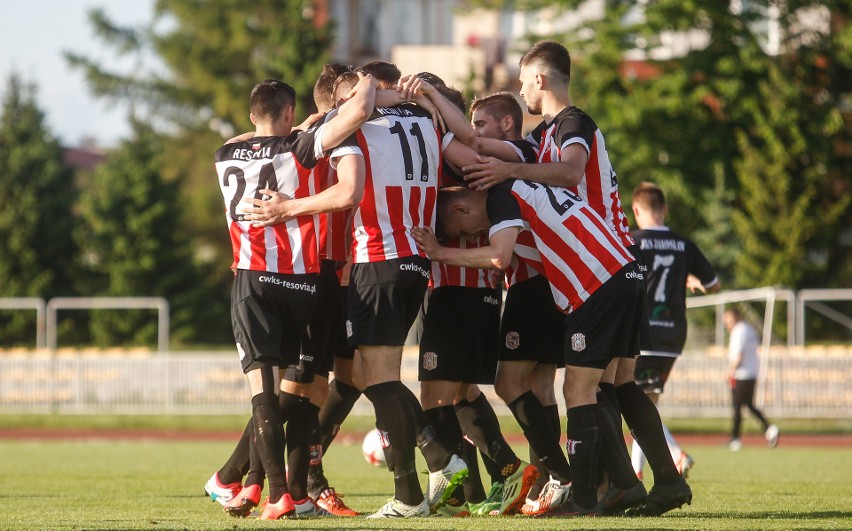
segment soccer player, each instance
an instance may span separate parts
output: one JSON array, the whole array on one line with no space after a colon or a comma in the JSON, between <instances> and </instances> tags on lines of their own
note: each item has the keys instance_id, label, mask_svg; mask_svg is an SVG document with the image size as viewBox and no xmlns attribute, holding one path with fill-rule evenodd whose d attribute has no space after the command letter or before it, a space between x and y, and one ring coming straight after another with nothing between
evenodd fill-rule
<instances>
[{"instance_id":1,"label":"soccer player","mask_svg":"<svg viewBox=\"0 0 852 531\"><path fill-rule=\"evenodd\" d=\"M561 426L554 388L556 369L564 367L562 325L563 315L552 302L552 296L546 280L525 262L514 258L506 276L508 291L501 326L501 366L499 386L508 405L530 390L544 408L548 422L546 426L531 423L525 428L550 438L555 445L549 446L555 454L560 444ZM512 93L501 92L473 101L471 123L477 136L510 142L530 162L535 162L536 156L531 146L521 138L522 110ZM526 494L527 500L521 510L525 514L533 515L542 513L552 504L557 505L567 499L570 477L567 462L561 455L549 460L552 471L547 468L537 454L533 445L530 445L530 460L539 471L539 479ZM539 496L547 484L552 483L540 501ZM537 254L536 250L528 247L528 252Z\"/></svg>"},{"instance_id":2,"label":"soccer player","mask_svg":"<svg viewBox=\"0 0 852 531\"><path fill-rule=\"evenodd\" d=\"M496 491L489 493L493 501L483 504L486 498L477 470L471 464L478 462L474 450L470 455L469 469L477 472L475 478L469 477L465 483L464 496L470 503L469 507L456 494L438 512L449 517L468 511L488 515L493 509L503 515L515 500L503 500L503 483L523 481L526 464L519 461L503 437L494 413L476 384L493 385L496 371L500 317L500 294L497 276L491 271L456 267L432 261L432 287L423 324L423 334L420 342L419 379L421 383L421 401L427 417L445 446L460 453L463 449L462 431L487 454L499 454L506 465L496 470L499 498ZM418 77L429 80L433 87L464 111L464 100L462 94L446 86L437 76L422 72ZM488 244L485 237L472 239L448 238L443 245L459 248L470 248ZM448 163L443 168L444 183L457 185L465 182ZM488 466L494 462L486 456Z\"/></svg>"},{"instance_id":3,"label":"soccer player","mask_svg":"<svg viewBox=\"0 0 852 531\"><path fill-rule=\"evenodd\" d=\"M335 385L329 393L327 370L334 359L332 353L336 346L331 328L337 327L343 332L342 306L339 302L338 281L333 258L346 254L344 238L348 218L345 210L319 217L319 253L322 260L318 285L318 304L310 325L313 337L308 335L302 340L309 344L313 338L314 355L307 353L301 356L298 377L306 383L316 371L305 408L310 410L324 405L326 395L331 394L331 405L338 404ZM242 479L250 469L250 441L253 427L250 421L238 445L223 467L214 475L205 487L211 498L225 505L225 511L234 516L245 517L259 502L263 479L262 469L251 471L242 490ZM288 449L288 487L291 492L305 493L305 467L312 462L311 470L319 468L321 477L321 452L314 456L317 445L313 439L320 438L322 429L329 424L329 414L321 415L319 419L327 421L313 431L310 449L310 462L303 440L311 431L316 415L311 414L298 417L302 422L290 422L286 428L290 431ZM309 487L306 497L294 500L296 517L319 514L323 511L339 516L355 515L327 484L317 490L315 481L313 493ZM352 70L349 66L335 63L325 64L314 88L314 98L320 113L309 118L308 122L316 121L334 107L332 93L333 83L340 74ZM319 191L330 187L337 179L337 172L329 163L329 157L325 156L318 160L312 172L313 185L308 185ZM351 164L348 158L343 162L347 179L354 179L355 171L363 171L363 165ZM254 131L235 137L230 142L254 138ZM224 479L232 488L216 487ZM332 435L323 439L326 449L334 435ZM334 152L342 155L342 149Z\"/></svg>"},{"instance_id":4,"label":"soccer player","mask_svg":"<svg viewBox=\"0 0 852 531\"><path fill-rule=\"evenodd\" d=\"M690 285L703 293L719 291L720 285L715 270L697 246L690 240L670 230L665 224L668 209L663 191L653 183L644 182L635 188L632 197L632 208L638 229L630 233L638 243L643 261L647 268L645 276L647 301L650 317L650 341L643 339L642 351L635 364L635 381L656 405L659 400L674 364L682 352L687 332L686 305L686 290ZM663 429L672 457L680 473L685 477L693 464L691 457L683 452L665 425ZM632 463L637 476L642 477L645 459L641 447L634 440L632 451Z\"/></svg>"},{"instance_id":5,"label":"soccer player","mask_svg":"<svg viewBox=\"0 0 852 531\"><path fill-rule=\"evenodd\" d=\"M335 119L304 132L292 131L296 92L288 85L278 80L267 80L255 86L250 98L251 118L256 127L254 139L229 142L216 152L216 166L234 252L235 279L232 294L232 319L237 349L251 390L252 418L251 458L254 470L262 469L269 481L270 493L261 515L261 519L275 519L295 513L295 506L284 473L285 423L303 426L316 411L305 407L309 390L301 378L304 368L300 361L302 338L316 304L317 279L320 267L313 216L298 217L276 227L256 227L237 208L248 197L262 198L262 189L276 190L297 197L308 195L310 171L327 151L343 142L364 122L373 106L375 81L364 75L351 102Z\"/></svg>"},{"instance_id":6,"label":"soccer player","mask_svg":"<svg viewBox=\"0 0 852 531\"><path fill-rule=\"evenodd\" d=\"M596 394L604 370L615 355L638 347L638 326L642 311L642 286L635 260L588 205L568 190L515 179L495 187L488 194L461 188L442 191L438 207L446 235L468 235L488 231L490 246L477 249L462 250L440 247L429 229L415 229L413 233L419 245L432 259L462 266L504 269L509 265L521 232L528 232L541 256L541 266L558 308L572 316L563 325L570 343L565 355L566 367L564 391L568 412L569 454L571 458L572 496L570 509L561 513L573 516L599 514L596 495L600 437L600 425Z\"/></svg>"}]
</instances>

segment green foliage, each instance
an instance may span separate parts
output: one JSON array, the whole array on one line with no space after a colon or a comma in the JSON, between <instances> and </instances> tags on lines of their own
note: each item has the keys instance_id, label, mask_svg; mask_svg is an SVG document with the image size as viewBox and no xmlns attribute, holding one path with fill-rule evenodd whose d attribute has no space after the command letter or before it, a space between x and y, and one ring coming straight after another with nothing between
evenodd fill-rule
<instances>
[{"instance_id":1,"label":"green foliage","mask_svg":"<svg viewBox=\"0 0 852 531\"><path fill-rule=\"evenodd\" d=\"M75 195L71 172L63 161L63 152L58 142L45 127L43 114L36 104L34 86L25 84L14 74L8 79L0 121L0 280L0 297L35 297L46 298L72 294L72 280L77 269L74 260L76 249L69 232L72 222L72 206ZM0 324L0 347L23 343L33 345L35 315L16 312L4 314Z\"/></svg>"},{"instance_id":2,"label":"green foliage","mask_svg":"<svg viewBox=\"0 0 852 531\"><path fill-rule=\"evenodd\" d=\"M260 0L249 3L233 0L212 2L208 0L157 0L154 20L149 26L134 28L118 27L100 11L90 12L90 20L98 36L108 48L119 54L133 58L137 67L129 72L109 71L90 58L71 52L65 53L69 62L84 72L91 89L96 95L132 102L137 113L151 123L164 139L161 145L168 163L160 167L164 180L178 184L182 200L183 229L190 239L195 258L207 262L212 272L204 281L217 285L216 302L227 297L230 280L231 249L224 222L221 194L216 184L212 156L226 137L253 128L249 120L248 100L251 89L256 83L268 78L278 78L292 85L298 94L297 115L313 111L312 87L328 56L331 40L329 28L315 26L311 13L312 3L307 0Z\"/></svg>"},{"instance_id":3,"label":"green foliage","mask_svg":"<svg viewBox=\"0 0 852 531\"><path fill-rule=\"evenodd\" d=\"M101 296L161 296L169 299L173 335L177 338L203 334L194 331L210 306L210 295L205 286L206 271L195 263L188 240L182 229L182 211L178 183L164 181L160 174L164 161L164 140L152 130L137 121L134 125L134 137L109 154L107 161L96 169L84 185L79 208L82 221L75 232L88 270L93 274L85 286L80 286L80 292ZM156 315L150 310L96 312L90 326L94 342L102 346L152 344L156 342Z\"/></svg>"},{"instance_id":4,"label":"green foliage","mask_svg":"<svg viewBox=\"0 0 852 531\"><path fill-rule=\"evenodd\" d=\"M642 4L621 0L607 0L603 19L589 22L575 34L555 36L567 44L573 56L572 99L594 117L607 139L607 148L619 177L625 207L629 207L629 191L642 180L653 180L666 190L670 205L669 225L699 242L731 289L781 283L795 287L848 286L852 277L852 246L842 244L842 234L850 232L852 181L852 112L848 103L852 93L852 34L849 1L741 2L741 11L735 13L728 2L713 0L659 0ZM801 25L798 18L803 7L817 7L831 16L827 31ZM781 29L780 55L767 54L766 20L776 8ZM666 34L696 31L688 49L676 50L666 43ZM581 0L563 0L557 4L576 9ZM646 57L639 65L623 60L628 57Z\"/></svg>"}]
</instances>

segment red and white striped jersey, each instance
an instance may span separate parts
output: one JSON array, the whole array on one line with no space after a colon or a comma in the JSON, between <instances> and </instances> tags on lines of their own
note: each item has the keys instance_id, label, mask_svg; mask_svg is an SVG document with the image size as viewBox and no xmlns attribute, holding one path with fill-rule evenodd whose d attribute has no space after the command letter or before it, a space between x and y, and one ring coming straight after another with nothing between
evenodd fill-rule
<instances>
[{"instance_id":1,"label":"red and white striped jersey","mask_svg":"<svg viewBox=\"0 0 852 531\"><path fill-rule=\"evenodd\" d=\"M227 144L218 149L215 155L215 165L224 202L234 259L232 269L275 272L286 274L314 273L319 271L319 257L315 216L301 216L281 224L268 227L254 227L239 211L247 205L243 201L250 197L261 199L260 189L266 188L283 193L292 198L302 198L317 192L315 179L311 178L312 170L323 155L321 141L322 125L304 132L297 131L285 137L256 137L248 141Z\"/></svg>"},{"instance_id":2,"label":"red and white striped jersey","mask_svg":"<svg viewBox=\"0 0 852 531\"><path fill-rule=\"evenodd\" d=\"M353 261L357 263L374 262L417 255L425 257L418 249L409 231L416 226L427 226L434 229L437 192L441 169L442 134L435 129L428 111L414 105L407 104L391 108L377 108L371 118L358 131L357 136L365 158L366 176L363 199L353 214Z\"/></svg>"},{"instance_id":3,"label":"red and white striped jersey","mask_svg":"<svg viewBox=\"0 0 852 531\"><path fill-rule=\"evenodd\" d=\"M567 189L518 180L505 182L489 190L487 209L491 225L490 236L508 227L518 227L529 231L540 254L543 271L549 282L556 303L566 314L579 308L587 298L624 266L634 261L633 257L599 215L584 201Z\"/></svg>"},{"instance_id":4,"label":"red and white striped jersey","mask_svg":"<svg viewBox=\"0 0 852 531\"><path fill-rule=\"evenodd\" d=\"M535 242L531 232L527 231L521 231L518 235L515 246L513 255L509 265L505 270L506 276L506 285L507 289L518 283L536 276L540 275L543 270L543 265L541 256L535 245Z\"/></svg>"},{"instance_id":5,"label":"red and white striped jersey","mask_svg":"<svg viewBox=\"0 0 852 531\"><path fill-rule=\"evenodd\" d=\"M449 265L436 261L432 261L431 277L432 289L447 286L455 286L477 288L497 288L499 275L493 271ZM482 237L473 242L459 238L453 238L442 241L442 246L461 249L477 248L489 245L487 238Z\"/></svg>"},{"instance_id":6,"label":"red and white striped jersey","mask_svg":"<svg viewBox=\"0 0 852 531\"><path fill-rule=\"evenodd\" d=\"M597 213L615 232L624 246L628 247L635 244L629 233L629 226L620 201L617 177L608 156L603 135L591 117L578 108L571 106L562 110L549 124L543 121L528 135L527 140L536 149L539 163L561 161L563 151L572 144L581 144L588 154L584 176L578 186L569 189L590 205Z\"/></svg>"},{"instance_id":7,"label":"red and white striped jersey","mask_svg":"<svg viewBox=\"0 0 852 531\"><path fill-rule=\"evenodd\" d=\"M319 254L321 259L342 262L348 260L351 243L351 227L352 209L348 209L320 214L318 226ZM319 161L314 169L317 191L321 192L337 183L337 173L330 163L329 158L325 157Z\"/></svg>"}]
</instances>

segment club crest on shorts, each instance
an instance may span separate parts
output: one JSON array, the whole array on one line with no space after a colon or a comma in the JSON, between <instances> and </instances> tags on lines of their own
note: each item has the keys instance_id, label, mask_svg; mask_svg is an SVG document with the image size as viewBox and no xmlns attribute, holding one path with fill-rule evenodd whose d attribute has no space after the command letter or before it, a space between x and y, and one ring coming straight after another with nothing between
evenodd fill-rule
<instances>
[{"instance_id":1,"label":"club crest on shorts","mask_svg":"<svg viewBox=\"0 0 852 531\"><path fill-rule=\"evenodd\" d=\"M352 337L353 335L353 326L351 320L347 320L345 323L347 337Z\"/></svg>"},{"instance_id":2,"label":"club crest on shorts","mask_svg":"<svg viewBox=\"0 0 852 531\"><path fill-rule=\"evenodd\" d=\"M571 340L572 350L578 352L583 351L586 347L586 339L584 334L580 333L576 333L572 335Z\"/></svg>"},{"instance_id":3,"label":"club crest on shorts","mask_svg":"<svg viewBox=\"0 0 852 531\"><path fill-rule=\"evenodd\" d=\"M513 331L509 331L506 335L505 341L506 347L511 350L518 349L520 341L519 334Z\"/></svg>"},{"instance_id":4,"label":"club crest on shorts","mask_svg":"<svg viewBox=\"0 0 852 531\"><path fill-rule=\"evenodd\" d=\"M434 352L426 352L423 356L423 368L426 370L433 370L437 368L438 360L438 355Z\"/></svg>"}]
</instances>

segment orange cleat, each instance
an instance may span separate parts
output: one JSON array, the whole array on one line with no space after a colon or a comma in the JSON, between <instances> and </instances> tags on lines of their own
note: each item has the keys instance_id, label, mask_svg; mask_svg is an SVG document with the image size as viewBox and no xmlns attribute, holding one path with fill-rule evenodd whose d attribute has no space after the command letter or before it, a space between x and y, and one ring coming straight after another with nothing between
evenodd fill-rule
<instances>
[{"instance_id":1,"label":"orange cleat","mask_svg":"<svg viewBox=\"0 0 852 531\"><path fill-rule=\"evenodd\" d=\"M336 493L335 489L329 487L323 491L316 500L316 504L319 508L323 509L331 515L345 517L358 516L359 513L348 507L341 498L344 497Z\"/></svg>"},{"instance_id":2,"label":"orange cleat","mask_svg":"<svg viewBox=\"0 0 852 531\"><path fill-rule=\"evenodd\" d=\"M255 484L243 488L229 503L224 506L224 511L230 515L235 517L244 518L248 517L252 510L259 505L262 490L261 486Z\"/></svg>"},{"instance_id":3,"label":"orange cleat","mask_svg":"<svg viewBox=\"0 0 852 531\"><path fill-rule=\"evenodd\" d=\"M265 520L276 520L293 516L295 513L295 506L291 496L289 493L285 493L277 503L269 503L269 498L267 498L261 515L258 519Z\"/></svg>"}]
</instances>

